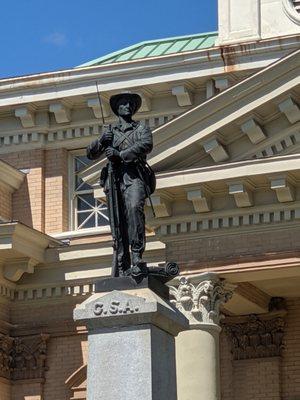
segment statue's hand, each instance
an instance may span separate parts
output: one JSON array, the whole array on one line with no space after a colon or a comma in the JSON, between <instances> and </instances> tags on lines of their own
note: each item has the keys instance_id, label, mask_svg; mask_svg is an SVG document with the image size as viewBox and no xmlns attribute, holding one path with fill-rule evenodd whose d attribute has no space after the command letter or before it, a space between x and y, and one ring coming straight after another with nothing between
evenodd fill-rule
<instances>
[{"instance_id":1,"label":"statue's hand","mask_svg":"<svg viewBox=\"0 0 300 400\"><path fill-rule=\"evenodd\" d=\"M108 132L105 132L102 136L101 140L103 144L107 146L112 144L113 138L113 133L110 131L106 131Z\"/></svg>"},{"instance_id":2,"label":"statue's hand","mask_svg":"<svg viewBox=\"0 0 300 400\"><path fill-rule=\"evenodd\" d=\"M111 161L113 161L119 158L120 158L120 152L117 150L111 147L108 147L105 151L106 157Z\"/></svg>"}]
</instances>

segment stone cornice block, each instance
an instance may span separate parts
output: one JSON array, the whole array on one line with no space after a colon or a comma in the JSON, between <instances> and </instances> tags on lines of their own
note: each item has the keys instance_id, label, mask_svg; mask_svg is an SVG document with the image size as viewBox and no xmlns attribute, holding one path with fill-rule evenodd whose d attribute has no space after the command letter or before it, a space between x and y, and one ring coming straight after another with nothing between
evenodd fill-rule
<instances>
[{"instance_id":1,"label":"stone cornice block","mask_svg":"<svg viewBox=\"0 0 300 400\"><path fill-rule=\"evenodd\" d=\"M152 203L157 217L167 217L171 216L172 212L172 208L170 200L169 200L164 197L163 196L155 194L151 196ZM148 198L147 201L147 205L150 206L150 202Z\"/></svg>"},{"instance_id":2,"label":"stone cornice block","mask_svg":"<svg viewBox=\"0 0 300 400\"><path fill-rule=\"evenodd\" d=\"M229 82L228 78L220 77L216 77L212 79L214 80L216 89L220 91L221 92L225 90L229 87Z\"/></svg>"},{"instance_id":3,"label":"stone cornice block","mask_svg":"<svg viewBox=\"0 0 300 400\"><path fill-rule=\"evenodd\" d=\"M194 209L196 213L201 213L210 211L210 199L206 193L201 189L192 189L188 190L189 189L186 190L187 194L187 200L192 201Z\"/></svg>"},{"instance_id":4,"label":"stone cornice block","mask_svg":"<svg viewBox=\"0 0 300 400\"><path fill-rule=\"evenodd\" d=\"M241 130L249 137L250 141L254 144L256 144L260 142L265 139L266 139L266 136L261 127L252 117L241 125Z\"/></svg>"},{"instance_id":5,"label":"stone cornice block","mask_svg":"<svg viewBox=\"0 0 300 400\"><path fill-rule=\"evenodd\" d=\"M24 128L31 128L35 126L35 118L34 114L27 106L23 106L15 109L15 116L20 119L21 123Z\"/></svg>"},{"instance_id":6,"label":"stone cornice block","mask_svg":"<svg viewBox=\"0 0 300 400\"><path fill-rule=\"evenodd\" d=\"M142 100L142 102L141 106L139 110L139 112L150 112L152 108L152 105L151 98L142 92L138 91L135 92L138 94L139 94Z\"/></svg>"},{"instance_id":7,"label":"stone cornice block","mask_svg":"<svg viewBox=\"0 0 300 400\"><path fill-rule=\"evenodd\" d=\"M294 124L300 120L300 108L296 102L290 97L278 104L279 110L283 113L285 114L290 123Z\"/></svg>"},{"instance_id":8,"label":"stone cornice block","mask_svg":"<svg viewBox=\"0 0 300 400\"><path fill-rule=\"evenodd\" d=\"M248 207L253 205L253 197L252 193L249 188L246 187L245 184L241 183L233 183L228 185L229 189L229 194L234 196L234 197L237 207Z\"/></svg>"},{"instance_id":9,"label":"stone cornice block","mask_svg":"<svg viewBox=\"0 0 300 400\"><path fill-rule=\"evenodd\" d=\"M293 185L288 181L287 177L283 176L277 176L279 177L274 177L270 179L270 185L272 190L275 190L277 197L278 201L283 203L284 202L288 202L295 201L295 189Z\"/></svg>"},{"instance_id":10,"label":"stone cornice block","mask_svg":"<svg viewBox=\"0 0 300 400\"><path fill-rule=\"evenodd\" d=\"M180 85L172 88L172 93L177 99L178 105L182 107L192 105L193 101L192 100L192 95L188 88L184 85Z\"/></svg>"},{"instance_id":11,"label":"stone cornice block","mask_svg":"<svg viewBox=\"0 0 300 400\"><path fill-rule=\"evenodd\" d=\"M91 98L87 100L87 103L88 107L92 108L94 115L97 119L102 119L102 111L103 113L103 117L105 118L109 116L110 116L110 108L108 104L109 103L107 103L101 99L101 106L100 103L99 98Z\"/></svg>"},{"instance_id":12,"label":"stone cornice block","mask_svg":"<svg viewBox=\"0 0 300 400\"><path fill-rule=\"evenodd\" d=\"M71 121L71 116L70 109L65 106L64 104L60 103L54 103L49 105L49 112L50 112L54 113L55 117L57 123L66 123Z\"/></svg>"},{"instance_id":13,"label":"stone cornice block","mask_svg":"<svg viewBox=\"0 0 300 400\"><path fill-rule=\"evenodd\" d=\"M229 156L225 148L220 141L216 138L211 138L203 143L203 147L206 153L210 155L215 162L221 162L226 160L230 157Z\"/></svg>"},{"instance_id":14,"label":"stone cornice block","mask_svg":"<svg viewBox=\"0 0 300 400\"><path fill-rule=\"evenodd\" d=\"M17 282L22 276L24 273L28 273L32 274L34 271L34 267L39 263L37 260L27 257L24 258L8 260L7 260L4 265L3 274L4 278L5 278L13 282Z\"/></svg>"}]
</instances>

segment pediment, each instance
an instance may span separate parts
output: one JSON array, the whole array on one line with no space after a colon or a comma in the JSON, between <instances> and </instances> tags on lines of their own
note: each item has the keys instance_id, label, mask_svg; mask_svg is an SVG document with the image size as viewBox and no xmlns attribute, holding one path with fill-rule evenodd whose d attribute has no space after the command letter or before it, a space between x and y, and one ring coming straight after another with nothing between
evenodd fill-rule
<instances>
[{"instance_id":1,"label":"pediment","mask_svg":"<svg viewBox=\"0 0 300 400\"><path fill-rule=\"evenodd\" d=\"M191 168L204 168L224 163L228 163L280 155L294 154L300 151L300 106L300 79L299 75L300 55L300 50L287 56L203 103L195 107L153 131L154 148L149 158L149 163L156 172L162 172L184 170ZM86 169L82 175L83 179L90 184L97 186L100 168L105 165L106 160L102 159Z\"/></svg>"},{"instance_id":2,"label":"pediment","mask_svg":"<svg viewBox=\"0 0 300 400\"><path fill-rule=\"evenodd\" d=\"M300 120L300 108L298 104L300 97L300 79L299 75L300 57L300 51L296 51L216 96L186 112L180 116L155 130L154 135L154 149L149 160L154 169L160 172L199 167L206 167L218 164L272 156L290 154L298 152Z\"/></svg>"}]
</instances>

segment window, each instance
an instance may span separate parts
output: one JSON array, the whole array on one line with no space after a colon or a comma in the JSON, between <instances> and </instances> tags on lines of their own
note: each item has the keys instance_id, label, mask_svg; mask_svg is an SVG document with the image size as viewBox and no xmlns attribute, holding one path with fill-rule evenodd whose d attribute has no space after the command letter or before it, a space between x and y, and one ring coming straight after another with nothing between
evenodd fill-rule
<instances>
[{"instance_id":1,"label":"window","mask_svg":"<svg viewBox=\"0 0 300 400\"><path fill-rule=\"evenodd\" d=\"M76 230L106 226L109 224L108 217L108 212L106 204L94 198L93 193L93 187L83 181L77 174L93 162L80 152L71 154L71 188L72 192L71 194L72 202L71 206L72 212L72 229Z\"/></svg>"}]
</instances>

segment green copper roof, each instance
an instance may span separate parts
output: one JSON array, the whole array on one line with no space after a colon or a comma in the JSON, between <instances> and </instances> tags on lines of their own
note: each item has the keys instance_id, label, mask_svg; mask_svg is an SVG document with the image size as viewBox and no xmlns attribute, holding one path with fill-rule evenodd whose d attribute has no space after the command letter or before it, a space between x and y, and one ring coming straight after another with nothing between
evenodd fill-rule
<instances>
[{"instance_id":1,"label":"green copper roof","mask_svg":"<svg viewBox=\"0 0 300 400\"><path fill-rule=\"evenodd\" d=\"M212 32L210 33L204 33L193 35L176 37L157 40L145 41L101 57L78 66L78 67L93 66L128 61L147 58L150 57L157 57L170 54L194 51L203 49L213 47L217 38L218 34L217 32Z\"/></svg>"}]
</instances>

